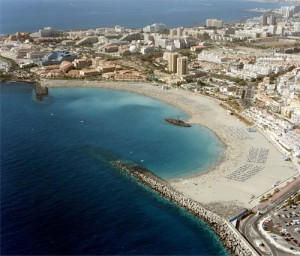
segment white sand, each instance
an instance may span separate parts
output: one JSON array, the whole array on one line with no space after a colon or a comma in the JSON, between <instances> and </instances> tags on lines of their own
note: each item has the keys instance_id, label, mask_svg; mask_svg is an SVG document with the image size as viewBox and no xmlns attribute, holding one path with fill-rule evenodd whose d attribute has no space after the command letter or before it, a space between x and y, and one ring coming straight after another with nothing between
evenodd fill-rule
<instances>
[{"instance_id":1,"label":"white sand","mask_svg":"<svg viewBox=\"0 0 300 256\"><path fill-rule=\"evenodd\" d=\"M234 214L243 207L250 208L256 205L260 196L273 188L273 184L277 182L282 183L298 173L295 166L291 162L287 162L282 159L282 155L260 132L248 132L245 124L233 116L228 116L226 110L219 106L219 102L215 99L185 91L173 89L169 90L163 90L150 84L132 83L124 83L81 81L47 80L43 80L41 84L50 87L92 87L107 88L130 91L138 93L155 98L173 105L187 112L190 116L189 123L203 125L214 131L226 147L223 160L217 166L205 173L195 177L186 178L176 181L170 181L171 185L184 194L195 200L204 204L212 210L226 217ZM247 163L247 156L251 147L256 148L263 148L268 150L268 156L265 164L257 163L248 163L263 168L262 170L243 182L227 178L228 175ZM252 138L249 139L242 139L237 137L231 130L236 129L244 135Z\"/></svg>"}]
</instances>

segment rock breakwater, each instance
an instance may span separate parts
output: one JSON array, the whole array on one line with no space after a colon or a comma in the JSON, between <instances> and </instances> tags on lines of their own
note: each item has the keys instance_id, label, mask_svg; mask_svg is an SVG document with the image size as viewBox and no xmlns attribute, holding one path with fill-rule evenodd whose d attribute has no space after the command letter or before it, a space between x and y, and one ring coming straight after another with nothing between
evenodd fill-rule
<instances>
[{"instance_id":1,"label":"rock breakwater","mask_svg":"<svg viewBox=\"0 0 300 256\"><path fill-rule=\"evenodd\" d=\"M162 197L167 199L181 207L182 207L195 216L202 219L210 225L214 230L217 234L224 245L229 251L232 255L241 256L245 256L256 255L255 251L247 243L227 221L216 214L212 212L207 210L197 202L185 196L173 188L165 181L161 179L155 175L145 168L138 166L130 165L126 163L119 161L113 161L112 164L114 167L125 172L129 174L148 187L160 194Z\"/></svg>"}]
</instances>

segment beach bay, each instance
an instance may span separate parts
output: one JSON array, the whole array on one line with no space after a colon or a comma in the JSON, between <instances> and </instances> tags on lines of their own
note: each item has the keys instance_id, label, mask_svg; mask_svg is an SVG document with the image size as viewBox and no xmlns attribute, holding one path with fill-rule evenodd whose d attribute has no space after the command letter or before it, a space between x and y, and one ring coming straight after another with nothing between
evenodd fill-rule
<instances>
[{"instance_id":1,"label":"beach bay","mask_svg":"<svg viewBox=\"0 0 300 256\"><path fill-rule=\"evenodd\" d=\"M182 110L188 114L187 122L207 128L217 136L225 149L221 159L209 168L195 175L189 175L182 179L171 179L170 184L179 191L193 199L203 204L210 210L225 218L229 218L246 208L251 208L259 202L261 195L272 189L274 184L284 184L292 179L298 172L293 163L284 161L282 153L267 139L263 133L257 131L253 133L248 131L249 126L242 122L235 116L228 115L226 110L220 106L220 102L210 97L178 89L163 90L159 87L150 84L138 83L95 82L89 81L83 83L80 81L68 81L44 80L41 85L52 87L83 87L102 88L135 92L165 102ZM253 162L249 157L253 149L267 152L261 164L258 160ZM238 172L243 172L243 168L249 173L245 180L241 180Z\"/></svg>"},{"instance_id":2,"label":"beach bay","mask_svg":"<svg viewBox=\"0 0 300 256\"><path fill-rule=\"evenodd\" d=\"M199 131L188 130L165 123L163 119L166 115L180 115L183 119L188 117L184 112L148 98L130 93L92 88L49 88L50 94L41 101L36 101L32 85L19 83L1 84L1 180L2 224L1 233L1 254L165 254L200 254L226 255L226 251L214 233L207 224L195 218L141 186L128 177L111 168L109 161L117 158L137 162L163 174L165 170L176 170L187 173L194 170L193 164L184 170L180 165L181 161L192 162L199 167L199 163L191 151L199 152L198 144L188 139L190 133L192 138L199 138ZM174 141L170 149L167 139L174 131L178 139ZM114 132L113 125L122 129L122 133ZM153 130L157 125L161 128L158 133ZM166 129L162 138L158 138L164 129ZM184 148L185 152L180 152L179 148ZM100 113L107 112L107 117ZM165 168L174 164L173 168ZM118 114L118 109L124 111Z\"/></svg>"}]
</instances>

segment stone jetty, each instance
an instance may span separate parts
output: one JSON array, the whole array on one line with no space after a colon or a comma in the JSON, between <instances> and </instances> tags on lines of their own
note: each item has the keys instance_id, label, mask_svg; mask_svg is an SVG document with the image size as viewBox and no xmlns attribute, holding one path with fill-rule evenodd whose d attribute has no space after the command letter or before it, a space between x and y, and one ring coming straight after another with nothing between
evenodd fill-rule
<instances>
[{"instance_id":1,"label":"stone jetty","mask_svg":"<svg viewBox=\"0 0 300 256\"><path fill-rule=\"evenodd\" d=\"M42 100L43 96L48 95L48 88L45 86L41 86L41 84L39 83L35 83L35 91L36 97L38 100Z\"/></svg>"},{"instance_id":2,"label":"stone jetty","mask_svg":"<svg viewBox=\"0 0 300 256\"><path fill-rule=\"evenodd\" d=\"M140 182L158 193L163 197L167 199L181 207L185 208L188 212L201 219L208 223L214 230L224 245L232 255L243 256L258 255L254 250L227 221L216 214L212 212L207 210L197 202L185 196L173 188L165 181L155 175L145 168L140 166L127 164L121 161L113 161L112 164L114 167L129 174L135 178Z\"/></svg>"}]
</instances>

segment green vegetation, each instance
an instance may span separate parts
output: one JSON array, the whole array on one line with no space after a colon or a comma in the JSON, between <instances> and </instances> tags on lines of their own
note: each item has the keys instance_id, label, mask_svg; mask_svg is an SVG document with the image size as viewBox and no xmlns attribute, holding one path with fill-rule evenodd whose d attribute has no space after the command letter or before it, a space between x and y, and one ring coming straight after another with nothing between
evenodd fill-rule
<instances>
[{"instance_id":1,"label":"green vegetation","mask_svg":"<svg viewBox=\"0 0 300 256\"><path fill-rule=\"evenodd\" d=\"M286 71L278 73L277 74L273 73L269 75L270 79L271 82L275 82L278 77L283 75L287 73L292 71L292 70L296 67L292 65L292 66L289 67Z\"/></svg>"},{"instance_id":2,"label":"green vegetation","mask_svg":"<svg viewBox=\"0 0 300 256\"><path fill-rule=\"evenodd\" d=\"M5 72L1 71L0 72L0 80L9 80L13 78L13 75L10 73Z\"/></svg>"},{"instance_id":3,"label":"green vegetation","mask_svg":"<svg viewBox=\"0 0 300 256\"><path fill-rule=\"evenodd\" d=\"M300 201L300 193L299 193L291 199L287 200L285 206L285 207L288 206L292 205Z\"/></svg>"},{"instance_id":4,"label":"green vegetation","mask_svg":"<svg viewBox=\"0 0 300 256\"><path fill-rule=\"evenodd\" d=\"M274 191L273 195L279 192L281 190L277 188L274 190Z\"/></svg>"},{"instance_id":5,"label":"green vegetation","mask_svg":"<svg viewBox=\"0 0 300 256\"><path fill-rule=\"evenodd\" d=\"M287 69L287 72L290 72L296 67L293 65L291 66Z\"/></svg>"},{"instance_id":6,"label":"green vegetation","mask_svg":"<svg viewBox=\"0 0 300 256\"><path fill-rule=\"evenodd\" d=\"M227 103L229 104L229 106L236 110L240 111L241 109L241 108L237 100L233 99L229 99Z\"/></svg>"},{"instance_id":7,"label":"green vegetation","mask_svg":"<svg viewBox=\"0 0 300 256\"><path fill-rule=\"evenodd\" d=\"M265 202L269 200L272 196L273 195L269 193L269 195L268 193L265 197L264 195L260 198L260 202Z\"/></svg>"},{"instance_id":8,"label":"green vegetation","mask_svg":"<svg viewBox=\"0 0 300 256\"><path fill-rule=\"evenodd\" d=\"M236 83L240 85L240 86L244 86L248 84L247 83L244 79L238 78L234 78L226 75L214 74L210 74L211 77L219 79L231 81Z\"/></svg>"},{"instance_id":9,"label":"green vegetation","mask_svg":"<svg viewBox=\"0 0 300 256\"><path fill-rule=\"evenodd\" d=\"M185 56L189 58L190 59L188 60L195 59L197 55L193 54L189 49L181 49L183 50L179 50L179 54L182 54L180 55Z\"/></svg>"},{"instance_id":10,"label":"green vegetation","mask_svg":"<svg viewBox=\"0 0 300 256\"><path fill-rule=\"evenodd\" d=\"M296 202L300 201L300 193L296 195L294 199L294 202Z\"/></svg>"},{"instance_id":11,"label":"green vegetation","mask_svg":"<svg viewBox=\"0 0 300 256\"><path fill-rule=\"evenodd\" d=\"M210 84L202 81L203 80L198 80L197 83L197 85L209 87L214 87Z\"/></svg>"},{"instance_id":12,"label":"green vegetation","mask_svg":"<svg viewBox=\"0 0 300 256\"><path fill-rule=\"evenodd\" d=\"M269 199L265 198L265 196L262 196L260 199L260 202L265 202Z\"/></svg>"},{"instance_id":13,"label":"green vegetation","mask_svg":"<svg viewBox=\"0 0 300 256\"><path fill-rule=\"evenodd\" d=\"M115 56L107 56L106 54L105 59L108 61L114 61L120 59L119 57Z\"/></svg>"},{"instance_id":14,"label":"green vegetation","mask_svg":"<svg viewBox=\"0 0 300 256\"><path fill-rule=\"evenodd\" d=\"M210 40L210 37L208 33L206 32L204 33L203 34L199 36L199 39L203 41L207 41Z\"/></svg>"}]
</instances>

